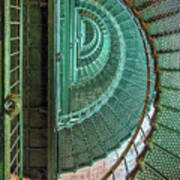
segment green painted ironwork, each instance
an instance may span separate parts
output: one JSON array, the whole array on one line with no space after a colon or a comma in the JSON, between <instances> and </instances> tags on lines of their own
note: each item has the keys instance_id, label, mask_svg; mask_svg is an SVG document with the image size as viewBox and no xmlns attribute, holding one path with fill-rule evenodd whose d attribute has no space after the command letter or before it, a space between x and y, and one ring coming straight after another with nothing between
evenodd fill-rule
<instances>
[{"instance_id":1,"label":"green painted ironwork","mask_svg":"<svg viewBox=\"0 0 180 180\"><path fill-rule=\"evenodd\" d=\"M3 163L4 161L3 170L3 180L10 180L10 173L17 174L19 179L22 179L23 157L23 128L22 105L22 99L23 95L22 86L22 79L23 57L23 28L22 30L23 24L23 1L12 1L8 0L4 2L4 35L2 53L3 51L2 71L0 71L4 73L3 78L2 84L3 86L3 90L1 89L3 93L3 104L1 104L1 108L4 108L3 113L4 128L3 151L1 151L4 156Z\"/></svg>"},{"instance_id":2,"label":"green painted ironwork","mask_svg":"<svg viewBox=\"0 0 180 180\"><path fill-rule=\"evenodd\" d=\"M49 180L56 179L57 174L69 171L74 171L81 167L91 165L94 161L107 156L109 152L120 146L122 142L135 133L141 132L143 135L143 129L140 127L143 117L147 115L156 95L155 86L156 77L154 67L158 76L156 86L159 98L155 104L159 110L156 115L152 124L156 129L151 138L144 141L151 149L140 162L141 170L136 174L135 179L179 179L179 158L179 101L180 75L179 51L180 47L179 42L179 0L166 0L162 1L148 0L141 0L127 1L127 5L131 8L135 15L135 17L123 3L112 0L89 0L85 1L75 0L58 0L49 2L49 100ZM23 132L22 101L23 93L22 89L23 43L23 1L7 0L3 3L4 15L4 40L0 35L0 108L0 117L1 121L0 128L2 132L0 138L0 149L4 149L0 153L0 179L10 180L10 172L20 175L18 179L22 179L23 155L22 130ZM134 144L135 135L131 142L117 162L107 174L116 178L115 170L121 162L126 163L126 155ZM141 26L136 22L138 17ZM56 122L51 121L56 118Z\"/></svg>"},{"instance_id":3,"label":"green painted ironwork","mask_svg":"<svg viewBox=\"0 0 180 180\"><path fill-rule=\"evenodd\" d=\"M156 69L157 77L156 87L159 97L155 102L155 106L157 110L152 122L151 122L154 132L144 138L143 143L147 145L143 154L137 152L137 165L138 168L133 172L127 173L127 178L138 179L179 179L180 177L180 166L179 150L180 146L179 141L179 105L180 100L179 91L179 62L176 60L179 59L179 37L179 19L180 15L179 12L180 6L179 1L163 0L165 1L135 0L125 0L127 6L129 6L134 14L139 20L143 29L145 30L148 41L151 46L152 54L155 60L154 67ZM106 179L118 171L118 167L122 165L129 151L132 151L136 137L131 140L129 144L120 157L116 162L103 177L102 180ZM143 129L138 129L137 133L141 131Z\"/></svg>"},{"instance_id":4,"label":"green painted ironwork","mask_svg":"<svg viewBox=\"0 0 180 180\"><path fill-rule=\"evenodd\" d=\"M54 5L54 16L50 20L55 22L54 29L50 32L54 32L55 50L54 49L55 90L54 94L56 103L56 121L54 145L57 159L56 172L61 173L68 171L74 171L81 167L90 165L95 161L106 156L110 152L121 145L123 141L132 135L137 126L142 113L148 111L154 100L155 95L154 84L155 80L154 63L149 46L145 37L145 33L139 31L140 26L137 25L136 20L123 4L114 0L108 1L83 1L77 0L72 2L68 1L59 0L50 5L51 9ZM149 66L153 67L147 72Z\"/></svg>"},{"instance_id":5,"label":"green painted ironwork","mask_svg":"<svg viewBox=\"0 0 180 180\"><path fill-rule=\"evenodd\" d=\"M2 68L2 36L0 39L0 78L1 76L0 81L0 107L4 106L3 105L3 88L2 86L3 82L2 73L3 75ZM0 156L0 179L3 179L4 173L3 174L4 162L4 153L5 152L1 151ZM3 149L4 148L4 144L3 133L0 133L0 149ZM3 121L3 112L2 108L0 108L0 122L4 122ZM4 126L4 125L5 124L1 123L0 128L0 132L3 132ZM1 15L0 17L1 19Z\"/></svg>"},{"instance_id":6,"label":"green painted ironwork","mask_svg":"<svg viewBox=\"0 0 180 180\"><path fill-rule=\"evenodd\" d=\"M179 116L179 101L180 103L179 94L179 62L176 61L179 56L179 24L180 15L179 12L180 6L179 1L174 1L167 0L163 1L155 1L150 3L146 5L146 9L144 10L145 1L141 2L141 7L143 11L137 13L142 22L144 20L144 27L147 32L147 37L153 37L152 48L156 57L158 73L159 73L159 79L158 88L160 95L160 97L156 104L159 111L156 116L153 124L157 129L147 143L151 145L151 150L146 153L145 157L142 162L142 168L135 177L135 179L153 178L154 179L180 179L180 168L179 154L178 154L180 146L179 139ZM133 4L133 8L137 9L139 5L134 0Z\"/></svg>"},{"instance_id":7,"label":"green painted ironwork","mask_svg":"<svg viewBox=\"0 0 180 180\"><path fill-rule=\"evenodd\" d=\"M51 114L49 119L56 119L56 125L49 120L49 159L50 165L57 161L53 167L49 167L49 179L56 179L56 174L77 169L84 166L89 165L100 158L106 157L109 152L117 147L134 132L141 117L145 116L154 101L155 91L154 86L155 79L154 68L158 63L160 73L159 80L160 99L157 105L160 110L155 119L156 130L151 139L153 141L146 144L152 146L152 151L148 151L143 162L142 171L139 171L135 178L140 179L146 178L161 179L168 179L179 178L179 144L177 143L179 138L179 82L179 51L179 27L177 22L179 17L178 1L169 0L162 2L158 1L138 0L134 4L130 4L130 8L135 9L135 14L139 19L142 26L137 25L137 20L122 3L117 4L116 0L82 1L68 1L58 0L52 5L49 1L50 7L49 29L50 35L49 39L50 45L49 61L50 72L49 88L50 89L49 107ZM6 29L12 26L17 26L21 23L14 21L6 25ZM5 59L11 59L8 55L17 56L18 52L7 53L6 51ZM7 117L5 132L11 128ZM5 72L5 77L11 78L9 70ZM7 107L11 106L15 101L11 99L8 103ZM7 90L11 85L8 81L5 86ZM9 31L7 31L6 42L9 41ZM145 102L149 102L147 108L143 110ZM147 69L150 70L150 79L147 77ZM5 162L6 167L8 168L8 155ZM22 80L22 71L19 71L20 75L20 83ZM146 95L150 98L145 98L145 91L150 92ZM10 40L19 40L16 36ZM156 51L150 52L150 46ZM5 99L12 97L8 93ZM115 172L110 171L115 179ZM10 7L21 10L14 5ZM7 42L6 45L7 50L10 49ZM177 167L172 170L168 171L171 167ZM138 131L144 132L140 127ZM120 160L125 161L125 156ZM6 20L8 20L8 10L7 13ZM8 140L5 146L9 146ZM6 67L10 66L7 61ZM161 18L163 13L165 19ZM148 40L148 42L145 37L145 32ZM155 58L158 62L154 63ZM18 84L14 83L13 87ZM56 127L54 133L53 128ZM8 170L4 173L8 174ZM8 5L9 1L5 3ZM54 36L53 40L50 38ZM146 87L150 84L149 88Z\"/></svg>"}]
</instances>

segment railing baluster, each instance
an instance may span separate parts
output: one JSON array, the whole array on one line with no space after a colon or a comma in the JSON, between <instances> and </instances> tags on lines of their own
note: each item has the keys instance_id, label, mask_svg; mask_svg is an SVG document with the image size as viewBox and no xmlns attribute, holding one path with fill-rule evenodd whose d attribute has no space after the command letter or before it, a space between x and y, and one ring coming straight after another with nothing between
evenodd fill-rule
<instances>
[{"instance_id":1,"label":"railing baluster","mask_svg":"<svg viewBox=\"0 0 180 180\"><path fill-rule=\"evenodd\" d=\"M20 136L18 136L15 141L11 148L10 152L12 152L15 147L19 141L20 140Z\"/></svg>"},{"instance_id":2,"label":"railing baluster","mask_svg":"<svg viewBox=\"0 0 180 180\"><path fill-rule=\"evenodd\" d=\"M19 69L20 67L21 66L17 66L15 67L9 71L11 72L9 73L12 73Z\"/></svg>"},{"instance_id":3,"label":"railing baluster","mask_svg":"<svg viewBox=\"0 0 180 180\"><path fill-rule=\"evenodd\" d=\"M11 21L10 24L13 25L20 25L20 22L18 21Z\"/></svg>"},{"instance_id":4,"label":"railing baluster","mask_svg":"<svg viewBox=\"0 0 180 180\"><path fill-rule=\"evenodd\" d=\"M133 143L133 146L137 156L139 156L138 150L135 143Z\"/></svg>"},{"instance_id":5,"label":"railing baluster","mask_svg":"<svg viewBox=\"0 0 180 180\"><path fill-rule=\"evenodd\" d=\"M18 35L17 37L13 37L9 40L14 41L21 39L20 38Z\"/></svg>"},{"instance_id":6,"label":"railing baluster","mask_svg":"<svg viewBox=\"0 0 180 180\"><path fill-rule=\"evenodd\" d=\"M112 175L113 180L116 180L115 172L113 170Z\"/></svg>"},{"instance_id":7,"label":"railing baluster","mask_svg":"<svg viewBox=\"0 0 180 180\"><path fill-rule=\"evenodd\" d=\"M20 125L20 123L17 123L13 130L12 131L10 135L10 137L12 137Z\"/></svg>"},{"instance_id":8,"label":"railing baluster","mask_svg":"<svg viewBox=\"0 0 180 180\"><path fill-rule=\"evenodd\" d=\"M14 56L18 55L20 52L18 51L15 52L10 54L11 57Z\"/></svg>"},{"instance_id":9,"label":"railing baluster","mask_svg":"<svg viewBox=\"0 0 180 180\"><path fill-rule=\"evenodd\" d=\"M144 138L146 138L146 136L144 131L142 127L141 126L140 131L141 131Z\"/></svg>"},{"instance_id":10,"label":"railing baluster","mask_svg":"<svg viewBox=\"0 0 180 180\"><path fill-rule=\"evenodd\" d=\"M10 86L10 89L12 89L18 85L19 84L19 80L15 82L15 83Z\"/></svg>"},{"instance_id":11,"label":"railing baluster","mask_svg":"<svg viewBox=\"0 0 180 180\"><path fill-rule=\"evenodd\" d=\"M18 163L15 169L12 174L16 174L20 166L20 163Z\"/></svg>"},{"instance_id":12,"label":"railing baluster","mask_svg":"<svg viewBox=\"0 0 180 180\"><path fill-rule=\"evenodd\" d=\"M126 172L127 176L129 174L129 170L128 165L126 158L127 157L124 157L124 161Z\"/></svg>"},{"instance_id":13,"label":"railing baluster","mask_svg":"<svg viewBox=\"0 0 180 180\"><path fill-rule=\"evenodd\" d=\"M18 150L14 156L10 164L10 166L11 168L14 163L20 152L19 148Z\"/></svg>"},{"instance_id":14,"label":"railing baluster","mask_svg":"<svg viewBox=\"0 0 180 180\"><path fill-rule=\"evenodd\" d=\"M15 5L13 5L9 6L13 9L20 10L22 9L20 7Z\"/></svg>"}]
</instances>

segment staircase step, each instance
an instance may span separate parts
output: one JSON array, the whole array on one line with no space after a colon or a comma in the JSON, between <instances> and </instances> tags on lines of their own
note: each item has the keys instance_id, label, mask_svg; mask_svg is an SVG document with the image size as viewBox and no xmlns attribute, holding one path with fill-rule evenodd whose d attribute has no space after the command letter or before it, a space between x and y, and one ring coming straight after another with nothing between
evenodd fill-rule
<instances>
[{"instance_id":1,"label":"staircase step","mask_svg":"<svg viewBox=\"0 0 180 180\"><path fill-rule=\"evenodd\" d=\"M174 70L180 70L180 60L179 62L180 56L180 52L177 52L173 53L163 53L158 56L158 63L159 67L163 69Z\"/></svg>"},{"instance_id":2,"label":"staircase step","mask_svg":"<svg viewBox=\"0 0 180 180\"><path fill-rule=\"evenodd\" d=\"M69 129L64 129L59 133L58 137L60 138L58 138L59 144L60 145L58 149L60 150L58 151L59 157L59 164L61 171L63 171L67 169L68 169L72 170L76 168L74 162L73 155L72 157L73 150L72 145L71 130Z\"/></svg>"},{"instance_id":3,"label":"staircase step","mask_svg":"<svg viewBox=\"0 0 180 180\"><path fill-rule=\"evenodd\" d=\"M176 34L166 35L155 39L153 44L155 49L158 51L162 52L164 51L179 50L180 48L180 42L179 44L180 38L180 33L178 34Z\"/></svg>"},{"instance_id":4,"label":"staircase step","mask_svg":"<svg viewBox=\"0 0 180 180\"><path fill-rule=\"evenodd\" d=\"M148 151L145 156L144 162L145 164L149 164L152 169L153 170L159 174L162 178L164 177L166 179L179 179L180 177L180 173L179 175L180 169L180 165L179 167L180 161L178 158L176 158L170 154L153 145L151 149L151 151Z\"/></svg>"},{"instance_id":5,"label":"staircase step","mask_svg":"<svg viewBox=\"0 0 180 180\"><path fill-rule=\"evenodd\" d=\"M153 22L149 24L148 29L149 34L154 35L155 35L172 32L175 31L179 31L180 27L180 17L179 19L180 13L178 13L170 16L167 16L164 18Z\"/></svg>"},{"instance_id":6,"label":"staircase step","mask_svg":"<svg viewBox=\"0 0 180 180\"><path fill-rule=\"evenodd\" d=\"M147 180L145 179L150 180L163 180L165 179L157 174L159 173L157 173L148 166L144 164L143 163L143 168L137 172L137 173L134 179L137 180Z\"/></svg>"},{"instance_id":7,"label":"staircase step","mask_svg":"<svg viewBox=\"0 0 180 180\"><path fill-rule=\"evenodd\" d=\"M178 158L179 158L180 161L180 143L179 145L178 141L180 138L180 133L177 133L177 132L160 125L159 124L158 131L155 131L152 138L152 142L156 143L158 145L163 148L167 151L168 151Z\"/></svg>"},{"instance_id":8,"label":"staircase step","mask_svg":"<svg viewBox=\"0 0 180 180\"><path fill-rule=\"evenodd\" d=\"M163 15L165 15L173 13L179 9L180 7L179 0L164 0L166 1L162 1L156 4L155 4L149 8L144 11L143 12L140 16L140 18L144 20L145 21L153 21L154 19L158 19L159 17L163 17Z\"/></svg>"},{"instance_id":9,"label":"staircase step","mask_svg":"<svg viewBox=\"0 0 180 180\"><path fill-rule=\"evenodd\" d=\"M165 70L161 71L160 82L160 84L161 86L175 89L179 89L180 91L180 71L163 71Z\"/></svg>"},{"instance_id":10,"label":"staircase step","mask_svg":"<svg viewBox=\"0 0 180 180\"><path fill-rule=\"evenodd\" d=\"M164 105L169 107L172 108L179 110L180 110L180 92L179 90L175 90L171 89L161 88L162 93L160 95L160 102L161 104L159 105Z\"/></svg>"},{"instance_id":11,"label":"staircase step","mask_svg":"<svg viewBox=\"0 0 180 180\"><path fill-rule=\"evenodd\" d=\"M167 107L163 106L162 105L161 110L157 115L156 118L158 123L160 123L171 128L172 129L174 129L176 131L180 131L180 123L179 119L180 115L180 111L176 111Z\"/></svg>"},{"instance_id":12,"label":"staircase step","mask_svg":"<svg viewBox=\"0 0 180 180\"><path fill-rule=\"evenodd\" d=\"M146 8L152 4L153 3L158 1L156 0L134 0L133 3L133 4L136 8L141 7L146 7Z\"/></svg>"}]
</instances>

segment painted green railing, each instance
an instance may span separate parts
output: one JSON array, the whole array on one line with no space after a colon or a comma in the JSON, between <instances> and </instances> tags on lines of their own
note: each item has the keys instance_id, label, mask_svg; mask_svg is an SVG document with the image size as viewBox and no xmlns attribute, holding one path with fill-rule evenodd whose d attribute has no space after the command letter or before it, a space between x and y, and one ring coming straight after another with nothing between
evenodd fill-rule
<instances>
[{"instance_id":1,"label":"painted green railing","mask_svg":"<svg viewBox=\"0 0 180 180\"><path fill-rule=\"evenodd\" d=\"M23 95L22 84L23 52L23 0L16 1L14 0L5 0L4 3L4 37L2 47L2 64L1 69L4 74L2 83L3 87L1 92L3 92L3 106L1 103L1 108L4 108L3 114L3 118L0 125L4 127L4 135L3 144L3 148L0 152L4 157L3 161L4 163L1 170L2 172L1 177L3 174L3 180L10 180L10 173L18 175L18 179L22 179L23 159L23 128L22 105L22 99Z\"/></svg>"}]
</instances>

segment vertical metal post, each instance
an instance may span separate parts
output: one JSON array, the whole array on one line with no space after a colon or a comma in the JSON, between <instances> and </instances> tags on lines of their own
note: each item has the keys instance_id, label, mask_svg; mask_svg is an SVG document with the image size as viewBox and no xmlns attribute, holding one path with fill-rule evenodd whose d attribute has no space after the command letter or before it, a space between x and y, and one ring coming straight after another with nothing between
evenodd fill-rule
<instances>
[{"instance_id":1,"label":"vertical metal post","mask_svg":"<svg viewBox=\"0 0 180 180\"><path fill-rule=\"evenodd\" d=\"M75 83L77 80L77 41L76 43L77 32L75 27L77 22L76 19L77 19L76 16L77 14L75 10L75 2L74 0L70 0L70 56L71 54L70 61L70 75L71 79L70 79L72 83Z\"/></svg>"},{"instance_id":2,"label":"vertical metal post","mask_svg":"<svg viewBox=\"0 0 180 180\"><path fill-rule=\"evenodd\" d=\"M77 31L78 45L78 59L80 57L81 47L81 17L78 13L77 18Z\"/></svg>"},{"instance_id":3,"label":"vertical metal post","mask_svg":"<svg viewBox=\"0 0 180 180\"><path fill-rule=\"evenodd\" d=\"M55 58L55 63L54 67L55 67L54 77L56 82L55 83L55 89L56 99L58 99L60 100L61 94L62 93L61 90L60 81L61 83L61 71L60 67L61 63L61 59L59 58L63 58L61 56L61 50L60 45L61 39L60 32L61 34L60 27L61 29L60 24L61 21L60 16L60 0L56 0L54 3L54 15L52 21L55 21L54 26L54 35L53 33L54 39L53 37L54 41L54 54L52 55L55 55L54 60ZM56 101L58 100L55 101L56 107L56 121L58 120L58 116L60 111L61 111L61 101ZM48 9L50 9L49 7Z\"/></svg>"},{"instance_id":4,"label":"vertical metal post","mask_svg":"<svg viewBox=\"0 0 180 180\"><path fill-rule=\"evenodd\" d=\"M82 38L81 43L81 47L82 47L86 40L86 25L84 21L84 19L81 23L81 27L82 31L81 34Z\"/></svg>"},{"instance_id":5,"label":"vertical metal post","mask_svg":"<svg viewBox=\"0 0 180 180\"><path fill-rule=\"evenodd\" d=\"M62 95L61 93L62 105L62 114L64 114L68 113L69 109L69 93L70 81L69 77L70 71L70 54L69 56L70 48L70 27L69 23L70 17L70 5L69 0L62 0L60 1L62 6L59 8L61 9L60 14L60 20L61 31L59 35L61 36L60 46L61 52L61 59L62 57L61 64L61 74L57 74L59 75L63 78L60 79L62 80L61 82L62 90L61 88Z\"/></svg>"},{"instance_id":6,"label":"vertical metal post","mask_svg":"<svg viewBox=\"0 0 180 180\"><path fill-rule=\"evenodd\" d=\"M4 158L4 154L3 147L4 149L4 144L3 137L4 139L3 132L4 127L3 120L3 89L2 85L3 83L2 79L3 81L2 74L2 42L0 38L0 133L1 131L0 136L0 149L2 149L2 151L0 151L0 179L3 179L3 173L4 175L3 171L4 161L3 163L4 159L2 158Z\"/></svg>"},{"instance_id":7,"label":"vertical metal post","mask_svg":"<svg viewBox=\"0 0 180 180\"><path fill-rule=\"evenodd\" d=\"M23 81L23 0L20 0L20 25L19 34L20 38L19 45L20 49L19 52L20 50L19 65L20 68L19 73L19 78L20 82L19 87L19 93L22 101L23 103L23 83L22 85ZM20 180L23 179L23 111L21 111L19 116L20 126Z\"/></svg>"},{"instance_id":8,"label":"vertical metal post","mask_svg":"<svg viewBox=\"0 0 180 180\"><path fill-rule=\"evenodd\" d=\"M1 131L0 136L0 150L1 148L0 155L0 179L3 179L4 174L3 170L4 164L4 142L3 137L4 139L4 132L3 134L4 129L3 114L3 64L2 59L3 61L3 54L2 56L3 52L2 50L3 44L2 45L3 41L3 29L0 29L0 133ZM4 8L3 3L5 3L1 1L0 4L0 27L3 27L3 17L2 15L4 11Z\"/></svg>"},{"instance_id":9,"label":"vertical metal post","mask_svg":"<svg viewBox=\"0 0 180 180\"><path fill-rule=\"evenodd\" d=\"M4 30L5 35L4 40L4 99L6 99L9 93L10 81L9 82L10 76L10 37L10 0L6 0L4 4L5 13L4 26L5 29ZM10 178L10 139L10 119L8 115L6 114L4 114L4 178L5 180L9 180Z\"/></svg>"}]
</instances>

